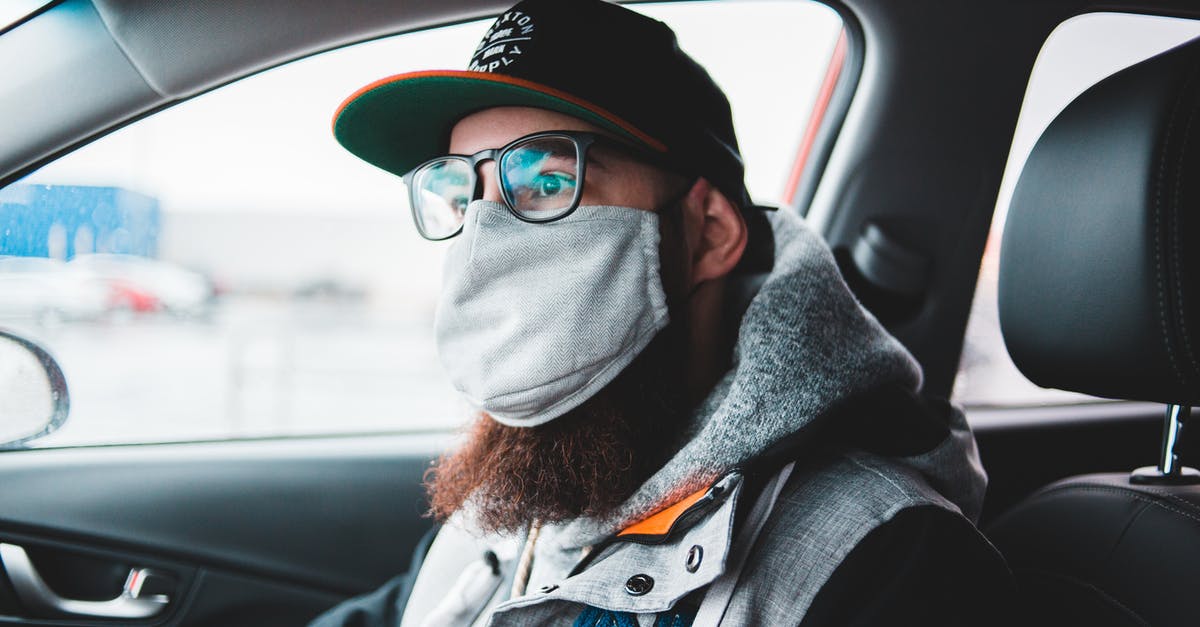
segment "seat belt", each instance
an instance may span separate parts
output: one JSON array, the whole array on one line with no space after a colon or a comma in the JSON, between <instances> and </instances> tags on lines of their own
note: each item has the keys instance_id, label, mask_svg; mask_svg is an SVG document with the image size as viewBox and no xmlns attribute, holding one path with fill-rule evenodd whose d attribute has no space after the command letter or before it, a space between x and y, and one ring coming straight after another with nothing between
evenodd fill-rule
<instances>
[{"instance_id":1,"label":"seat belt","mask_svg":"<svg viewBox=\"0 0 1200 627\"><path fill-rule=\"evenodd\" d=\"M697 611L692 627L718 627L722 621L750 552L795 465L794 461L784 466L768 483L760 493L737 536L728 559L724 573L710 585Z\"/></svg>"}]
</instances>

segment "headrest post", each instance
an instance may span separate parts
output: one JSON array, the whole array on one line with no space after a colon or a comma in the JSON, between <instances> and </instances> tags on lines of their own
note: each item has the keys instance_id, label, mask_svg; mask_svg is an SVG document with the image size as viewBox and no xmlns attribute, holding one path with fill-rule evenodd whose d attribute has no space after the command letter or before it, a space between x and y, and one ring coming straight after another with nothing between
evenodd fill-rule
<instances>
[{"instance_id":1,"label":"headrest post","mask_svg":"<svg viewBox=\"0 0 1200 627\"><path fill-rule=\"evenodd\" d=\"M1191 407L1179 405L1168 405L1166 412L1159 470L1165 476L1177 476L1181 473L1176 449L1182 436L1183 428L1190 417Z\"/></svg>"},{"instance_id":2,"label":"headrest post","mask_svg":"<svg viewBox=\"0 0 1200 627\"><path fill-rule=\"evenodd\" d=\"M1131 482L1141 484L1181 484L1200 483L1200 473L1194 469L1185 467L1180 464L1177 451L1186 425L1190 418L1191 406L1171 404L1167 406L1165 417L1160 462L1157 467L1145 467L1135 470L1131 476Z\"/></svg>"}]
</instances>

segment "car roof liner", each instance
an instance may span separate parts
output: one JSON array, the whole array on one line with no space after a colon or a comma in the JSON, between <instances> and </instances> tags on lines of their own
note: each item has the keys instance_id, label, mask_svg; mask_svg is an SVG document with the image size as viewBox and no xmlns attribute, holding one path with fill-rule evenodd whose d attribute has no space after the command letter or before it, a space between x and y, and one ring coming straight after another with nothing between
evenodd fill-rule
<instances>
[{"instance_id":1,"label":"car roof liner","mask_svg":"<svg viewBox=\"0 0 1200 627\"><path fill-rule=\"evenodd\" d=\"M345 0L261 0L237 3L237 10L232 12L227 4L199 2L178 3L149 0L94 0L94 4L114 39L150 85L165 97L174 99L186 97L280 63L350 43L430 26L485 17L509 6L507 1L474 2L467 0L362 3Z\"/></svg>"}]
</instances>

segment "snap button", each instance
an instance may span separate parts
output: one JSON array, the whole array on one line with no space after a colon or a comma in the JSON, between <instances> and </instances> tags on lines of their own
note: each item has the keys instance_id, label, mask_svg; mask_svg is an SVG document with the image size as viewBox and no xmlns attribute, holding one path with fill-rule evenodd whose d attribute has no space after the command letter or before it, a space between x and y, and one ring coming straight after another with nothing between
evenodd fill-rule
<instances>
[{"instance_id":1,"label":"snap button","mask_svg":"<svg viewBox=\"0 0 1200 627\"><path fill-rule=\"evenodd\" d=\"M625 584L625 589L628 594L635 596L640 596L649 592L654 587L654 581L650 576L643 574L638 574L629 578Z\"/></svg>"},{"instance_id":2,"label":"snap button","mask_svg":"<svg viewBox=\"0 0 1200 627\"><path fill-rule=\"evenodd\" d=\"M693 545L689 550L686 557L685 567L688 572L695 573L699 568L703 558L703 548L699 545Z\"/></svg>"},{"instance_id":3,"label":"snap button","mask_svg":"<svg viewBox=\"0 0 1200 627\"><path fill-rule=\"evenodd\" d=\"M546 594L550 593L558 589L559 585L547 585L540 588L539 592Z\"/></svg>"}]
</instances>

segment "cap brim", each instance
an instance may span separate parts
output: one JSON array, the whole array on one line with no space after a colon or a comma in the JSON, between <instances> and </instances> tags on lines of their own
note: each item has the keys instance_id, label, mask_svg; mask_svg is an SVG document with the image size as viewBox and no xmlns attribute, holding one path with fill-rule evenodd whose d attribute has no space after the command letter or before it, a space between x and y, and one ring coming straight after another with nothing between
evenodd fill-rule
<instances>
[{"instance_id":1,"label":"cap brim","mask_svg":"<svg viewBox=\"0 0 1200 627\"><path fill-rule=\"evenodd\" d=\"M588 102L544 85L503 75L480 72L443 70L415 72L387 77L361 88L342 103L333 117L333 133L338 142L352 153L368 162L394 174L403 175L424 161L446 152L451 128L463 117L479 110L499 106L528 106L559 112L584 120L618 136L658 152L666 152L665 145L613 114Z\"/></svg>"}]
</instances>

